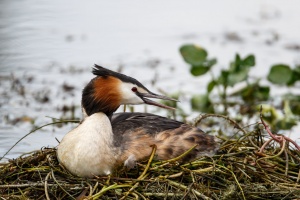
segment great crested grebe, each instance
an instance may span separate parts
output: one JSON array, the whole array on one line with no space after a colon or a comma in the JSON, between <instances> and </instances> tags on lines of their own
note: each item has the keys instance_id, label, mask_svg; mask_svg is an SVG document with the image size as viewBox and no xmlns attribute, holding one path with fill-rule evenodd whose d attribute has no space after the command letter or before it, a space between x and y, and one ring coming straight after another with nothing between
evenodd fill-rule
<instances>
[{"instance_id":1,"label":"great crested grebe","mask_svg":"<svg viewBox=\"0 0 300 200\"><path fill-rule=\"evenodd\" d=\"M191 153L183 159L187 161L203 155L214 155L219 146L217 139L213 136L208 135L198 128L170 119L152 114L142 113L122 113L112 114L123 104L149 104L169 109L173 108L148 99L153 98L175 101L173 99L162 95L158 95L150 91L137 80L128 76L95 65L93 69L93 74L97 76L92 79L84 89L82 95L82 109L85 117L81 123L74 129L65 135L57 148L57 156L60 163L72 173L78 176L85 177L92 177L96 175L107 175L112 173L115 167L123 164L130 168L134 166L135 162L149 157L151 153L153 143L157 146L156 154L158 160L165 160L177 157L197 144Z\"/></svg>"}]
</instances>

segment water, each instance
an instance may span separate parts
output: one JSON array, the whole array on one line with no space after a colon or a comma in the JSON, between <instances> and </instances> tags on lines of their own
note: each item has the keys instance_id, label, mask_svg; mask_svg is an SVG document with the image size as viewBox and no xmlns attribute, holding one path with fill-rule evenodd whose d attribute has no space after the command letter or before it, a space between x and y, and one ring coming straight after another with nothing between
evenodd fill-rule
<instances>
[{"instance_id":1,"label":"water","mask_svg":"<svg viewBox=\"0 0 300 200\"><path fill-rule=\"evenodd\" d=\"M71 111L62 112L64 105L74 105L76 109L74 114L76 118L81 118L80 105L80 93L83 87L92 77L90 73L91 66L95 63L115 69L122 69L123 72L139 79L148 87L155 91L162 89L169 92L182 91L189 95L193 93L198 93L205 90L205 84L209 76L198 79L191 77L186 64L182 60L178 51L179 46L186 43L196 43L206 48L211 57L218 57L218 67L214 68L217 74L221 67L226 67L237 51L243 55L254 53L257 57L257 65L252 75L263 75L267 73L270 65L279 62L295 65L300 63L299 51L288 48L300 44L299 35L300 14L298 9L300 2L295 0L287 2L279 1L264 1L260 0L248 1L231 0L227 1L200 1L196 0L182 1L142 1L138 0L118 1L103 1L91 0L87 2L70 0L61 1L31 0L1 0L0 5L0 87L0 139L0 156L4 154L16 141L32 129L32 124L39 126L53 121L48 116L56 118L64 117L69 119L72 115ZM44 146L55 146L65 133L72 128L74 124L61 127L47 127L33 134L21 141L6 157L11 159L22 153L38 149ZM66 90L66 86L75 87L70 90ZM142 105L136 108L143 111ZM155 76L156 84L152 84Z\"/></svg>"}]
</instances>

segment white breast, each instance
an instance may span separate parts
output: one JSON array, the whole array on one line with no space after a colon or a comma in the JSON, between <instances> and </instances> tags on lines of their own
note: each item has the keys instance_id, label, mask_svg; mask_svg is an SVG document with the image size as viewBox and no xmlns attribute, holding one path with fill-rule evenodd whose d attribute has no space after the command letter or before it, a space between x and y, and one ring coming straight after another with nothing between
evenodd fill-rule
<instances>
[{"instance_id":1,"label":"white breast","mask_svg":"<svg viewBox=\"0 0 300 200\"><path fill-rule=\"evenodd\" d=\"M113 145L113 135L110 121L105 114L101 113L97 113L85 118L83 122L77 127L64 136L57 149L57 155L60 163L68 169L72 173L79 176L84 177L92 177L95 175L106 175L111 173L116 160L118 154L116 150Z\"/></svg>"}]
</instances>

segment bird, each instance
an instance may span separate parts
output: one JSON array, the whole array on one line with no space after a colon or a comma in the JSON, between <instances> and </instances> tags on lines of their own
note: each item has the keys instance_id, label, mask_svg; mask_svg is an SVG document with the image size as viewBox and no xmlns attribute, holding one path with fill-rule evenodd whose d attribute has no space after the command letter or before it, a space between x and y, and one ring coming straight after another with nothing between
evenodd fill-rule
<instances>
[{"instance_id":1,"label":"bird","mask_svg":"<svg viewBox=\"0 0 300 200\"><path fill-rule=\"evenodd\" d=\"M182 159L182 162L187 162L204 155L211 156L215 154L219 147L218 139L214 136L209 135L205 133L199 128L171 119L150 113L128 112L115 113L120 106L130 104L134 105L139 104L146 104L156 106L167 109L174 109L174 108L152 100L150 98L160 99L172 101L178 101L172 98L154 93L149 90L137 80L129 76L105 68L98 65L94 65L92 72L95 76L83 89L81 102L84 119L80 122L78 126L66 134L57 146L57 157L60 164L74 175L81 177L91 178L96 176L113 174L117 167L123 165L128 168L133 168L137 162L149 158L152 151L152 146L156 145L157 149L155 153L157 160L166 160L177 157L193 147L197 145L189 154Z\"/></svg>"}]
</instances>

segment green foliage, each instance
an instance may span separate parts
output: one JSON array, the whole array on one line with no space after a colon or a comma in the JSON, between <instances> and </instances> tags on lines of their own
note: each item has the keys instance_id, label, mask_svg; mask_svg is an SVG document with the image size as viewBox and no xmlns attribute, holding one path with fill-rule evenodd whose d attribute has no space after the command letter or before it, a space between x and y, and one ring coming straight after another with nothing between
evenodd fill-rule
<instances>
[{"instance_id":1,"label":"green foliage","mask_svg":"<svg viewBox=\"0 0 300 200\"><path fill-rule=\"evenodd\" d=\"M203 75L209 71L209 68L208 67L198 66L191 66L191 71L190 69L191 74L195 76L199 76Z\"/></svg>"},{"instance_id":2,"label":"green foliage","mask_svg":"<svg viewBox=\"0 0 300 200\"><path fill-rule=\"evenodd\" d=\"M206 50L198 46L190 44L186 45L184 45L180 48L180 52L185 61L191 65L190 71L192 75L196 76L200 76L206 74L210 69L213 65L217 63L217 60L215 59L207 59L207 55L208 55Z\"/></svg>"},{"instance_id":3,"label":"green foliage","mask_svg":"<svg viewBox=\"0 0 300 200\"><path fill-rule=\"evenodd\" d=\"M294 85L297 81L300 81L300 66L298 66L293 69L292 70L292 76L289 82L288 83L289 87L290 86Z\"/></svg>"},{"instance_id":4,"label":"green foliage","mask_svg":"<svg viewBox=\"0 0 300 200\"><path fill-rule=\"evenodd\" d=\"M232 61L228 70L224 70L222 77L222 80L221 84L225 84L229 86L233 86L237 83L241 82L247 79L250 68L251 66L252 68L255 64L255 57L252 55L248 55L246 58L242 59L239 54L237 54L234 61L233 62Z\"/></svg>"},{"instance_id":5,"label":"green foliage","mask_svg":"<svg viewBox=\"0 0 300 200\"><path fill-rule=\"evenodd\" d=\"M217 84L218 83L214 80L211 80L207 86L207 93L210 93L214 88Z\"/></svg>"},{"instance_id":6,"label":"green foliage","mask_svg":"<svg viewBox=\"0 0 300 200\"><path fill-rule=\"evenodd\" d=\"M206 50L198 46L194 45L185 45L180 48L180 52L183 57L185 61L193 66L203 65L201 64L206 60L207 54Z\"/></svg>"},{"instance_id":7,"label":"green foliage","mask_svg":"<svg viewBox=\"0 0 300 200\"><path fill-rule=\"evenodd\" d=\"M269 99L270 87L268 86L261 86L258 81L255 83L246 85L245 87L238 91L232 94L232 96L241 96L244 101L248 103L252 103L262 101L266 101Z\"/></svg>"},{"instance_id":8,"label":"green foliage","mask_svg":"<svg viewBox=\"0 0 300 200\"><path fill-rule=\"evenodd\" d=\"M228 68L223 68L217 76L214 75L211 69L217 63L217 59L208 59L208 53L204 48L191 44L187 44L180 47L180 52L183 58L190 67L190 73L194 76L201 76L210 72L211 78L207 85L207 89L205 94L197 94L191 97L191 106L194 111L200 112L222 114L229 114L230 109L237 114L237 110L240 110L240 114L249 119L259 116L258 113L261 104L264 104L263 109L263 116L272 126L278 130L286 130L296 125L300 117L300 96L298 96L291 94L284 95L281 99L282 103L274 107L272 101L273 100L270 95L272 88L268 85L262 85L260 79L258 78L249 77L249 73L256 63L254 54L250 54L243 57L238 54L235 55L234 59L230 63ZM278 85L282 87L290 87L294 86L296 82L300 80L300 65L293 68L284 64L277 64L272 66L266 78L270 83ZM233 89L240 85L244 85L240 89L229 94L228 89L229 88ZM214 108L221 105L222 110Z\"/></svg>"},{"instance_id":9,"label":"green foliage","mask_svg":"<svg viewBox=\"0 0 300 200\"><path fill-rule=\"evenodd\" d=\"M294 69L290 68L290 66L283 64L278 64L272 66L269 73L268 78L269 81L275 84L282 85L293 86L296 82L300 80L300 66L295 67Z\"/></svg>"},{"instance_id":10,"label":"green foliage","mask_svg":"<svg viewBox=\"0 0 300 200\"><path fill-rule=\"evenodd\" d=\"M275 84L283 85L287 85L292 79L292 75L293 73L289 66L283 64L280 64L272 66L269 73L268 78L269 81Z\"/></svg>"}]
</instances>

